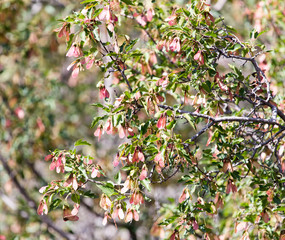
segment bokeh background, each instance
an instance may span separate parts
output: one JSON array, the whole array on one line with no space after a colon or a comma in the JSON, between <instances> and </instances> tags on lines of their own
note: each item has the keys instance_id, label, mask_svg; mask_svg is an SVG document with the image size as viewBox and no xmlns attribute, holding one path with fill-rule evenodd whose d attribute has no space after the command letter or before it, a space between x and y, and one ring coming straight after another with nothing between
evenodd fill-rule
<instances>
[{"instance_id":1,"label":"bokeh background","mask_svg":"<svg viewBox=\"0 0 285 240\"><path fill-rule=\"evenodd\" d=\"M49 170L44 158L50 150L59 149L71 149L76 140L83 138L91 142L93 146L82 149L85 153L94 155L110 176L114 173L112 162L119 140L115 137L103 137L102 141L98 142L93 135L94 130L89 128L93 117L98 114L91 104L99 100L96 84L102 76L99 70L94 67L89 71L81 73L77 79L70 78L71 73L65 69L73 60L66 57L66 45L64 39L59 39L54 31L59 25L59 19L63 18L73 11L81 8L80 1L72 0L0 0L0 239L62 239L66 236L71 239L158 239L159 233L155 232L155 228L149 233L153 223L158 217L157 211L160 206L152 206L143 212L143 222L128 224L121 223L102 226L102 213L98 206L98 199L92 200L86 198L81 206L78 223L62 222L62 211L54 211L47 216L41 217L36 214L37 205L40 199L39 188L43 186L48 182L59 177ZM217 0L208 2L212 4L212 14L216 17L223 16L226 23L233 26L237 31L236 35L242 39L250 39L249 33L254 27L258 32L265 31L259 40L273 51L267 54L264 63L268 68L268 76L273 83L272 92L284 92L285 80L285 2L281 0ZM177 191L178 185L171 181L165 185L155 186L153 197L165 201L162 191L166 189L170 197L176 198L181 191ZM167 1L177 6L185 4L189 1ZM221 225L226 231L226 218ZM121 25L121 32L129 25ZM137 31L138 38L142 33Z\"/></svg>"}]
</instances>

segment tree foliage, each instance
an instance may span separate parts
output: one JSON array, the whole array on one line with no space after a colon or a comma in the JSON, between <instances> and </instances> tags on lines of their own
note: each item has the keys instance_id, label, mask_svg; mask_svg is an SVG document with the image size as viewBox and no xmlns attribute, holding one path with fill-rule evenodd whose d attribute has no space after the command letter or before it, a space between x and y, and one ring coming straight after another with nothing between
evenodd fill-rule
<instances>
[{"instance_id":1,"label":"tree foliage","mask_svg":"<svg viewBox=\"0 0 285 240\"><path fill-rule=\"evenodd\" d=\"M67 45L66 56L74 59L67 69L71 71L70 85L82 84L78 79L84 70L87 74L92 69L100 69L102 78L92 82L98 89L99 100L92 104L94 117L91 125L101 148L115 149L113 161L114 172L105 161L100 161L99 157L84 150L93 146L90 142L82 139L76 141L72 149L55 150L45 157L50 169L61 175L39 190L42 195L37 211L40 216L58 208L62 209L64 221L79 221L80 207L86 205L83 199L93 199L103 209L102 224L113 223L121 227L126 227L134 238L136 228L141 225L146 226L152 236L169 239L221 239L282 239L284 235L284 177L285 165L284 150L285 124L282 63L284 23L284 11L277 5L279 1L258 1L256 12L247 11L248 20L256 27L245 35L226 24L227 20L221 17L203 1L191 1L187 4L180 5L167 1L109 1L81 1L81 7L63 19L56 30L58 37L65 40ZM274 37L270 38L264 32L267 24L271 24ZM278 50L272 53L267 46L271 39ZM21 119L20 107L14 110L17 119ZM107 138L115 139L109 148ZM172 185L175 193L171 194L168 187ZM104 155L112 155L111 150ZM79 137L86 137L81 132Z\"/></svg>"}]
</instances>

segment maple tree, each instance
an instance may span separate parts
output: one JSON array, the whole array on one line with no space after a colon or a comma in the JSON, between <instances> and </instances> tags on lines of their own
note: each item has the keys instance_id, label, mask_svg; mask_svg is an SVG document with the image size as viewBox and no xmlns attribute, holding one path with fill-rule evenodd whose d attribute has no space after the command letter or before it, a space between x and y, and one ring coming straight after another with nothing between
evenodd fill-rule
<instances>
[{"instance_id":1,"label":"maple tree","mask_svg":"<svg viewBox=\"0 0 285 240\"><path fill-rule=\"evenodd\" d=\"M183 6L167 1L157 1L147 2L138 0L106 1L84 0L78 9L63 19L56 31L60 41L67 41L66 57L73 60L67 68L71 75L69 86L80 85L80 75L95 73L97 78L91 87L98 87L98 101L92 104L94 117L91 125L97 144L81 139L75 142L72 149L62 150L56 149L45 157L50 170L60 175L39 190L42 196L36 211L42 217L56 209L62 209L63 221L80 221L79 215L82 206L92 209L83 199L93 199L101 210L102 225L111 224L128 229L132 238L136 239L136 227L143 224L152 236L169 239L186 239L193 237L200 239L283 239L285 223L284 216L285 129L283 67L282 49L284 26L284 12L278 1L259 1L255 12L246 8L245 14L254 27L247 38L226 24L227 20L212 12L210 6L203 1L191 1ZM102 143L96 147L109 149L108 144L116 150L105 153L113 157L113 170L95 154L86 153L83 148ZM267 47L266 24L273 24L272 37L278 49L272 53ZM20 106L12 110L19 121L25 119L25 112ZM39 136L46 131L41 118L36 121ZM71 238L46 220L62 237ZM6 172L11 173L9 166L1 159ZM174 184L174 197L168 187L169 183ZM109 138L117 139L111 143L105 140ZM19 191L25 193L18 182ZM81 132L79 137L86 138Z\"/></svg>"},{"instance_id":2,"label":"maple tree","mask_svg":"<svg viewBox=\"0 0 285 240\"><path fill-rule=\"evenodd\" d=\"M278 238L278 231L273 231L280 220L284 202L284 143L285 129L284 100L274 95L270 87L270 80L266 75L267 68L265 47L256 41L260 32L253 30L248 42L241 41L225 23L222 18L213 18L209 6L202 1L193 1L182 8L173 8L166 4L165 9L154 3L153 7L147 8L141 1L91 1L87 0L83 9L65 18L61 27L57 29L59 37L66 37L68 48L67 56L76 58L68 68L73 68L72 77L76 78L81 71L96 65L105 73L103 79L97 84L103 103L93 103L94 107L102 109L102 114L94 118L91 126L97 128L94 134L99 140L102 134L117 135L125 141L118 146L118 151L113 163L119 170L114 182L105 176L104 167L96 163L96 158L76 153L76 146L90 144L86 141L80 140L75 143L75 148L71 150L57 150L48 155L47 161L51 160L50 170L66 173L66 179L55 181L41 189L43 196L38 211L39 215L48 212L47 204L53 208L63 205L65 220L77 221L81 196L94 197L87 188L88 184L95 184L102 192L100 199L100 207L105 211L103 225L110 221L124 220L125 222L140 221L139 212L142 205L153 200L147 196L152 184L163 183L181 172L179 182L185 185L177 204L173 203L161 207L161 216L151 231L162 237L163 229L169 232L170 239L177 239L191 234L210 239L215 238L212 219L228 201L240 200L239 207L234 214L236 219L235 231L242 231L243 239L249 239L250 235ZM119 32L120 24L132 20L132 27L141 29L148 38L143 41ZM195 130L195 134L178 134L176 129L187 124ZM198 142L200 137L208 132L208 139L205 145ZM111 86L106 86L105 81L110 78L114 78ZM67 200L69 196L74 205L72 211ZM230 59L228 64L223 64L222 59ZM127 176L121 180L121 171Z\"/></svg>"}]
</instances>

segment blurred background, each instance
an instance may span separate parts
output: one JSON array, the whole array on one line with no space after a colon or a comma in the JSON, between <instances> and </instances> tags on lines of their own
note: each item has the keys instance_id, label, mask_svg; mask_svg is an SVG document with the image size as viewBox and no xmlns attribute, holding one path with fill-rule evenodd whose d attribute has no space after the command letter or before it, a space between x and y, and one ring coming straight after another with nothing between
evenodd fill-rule
<instances>
[{"instance_id":1,"label":"blurred background","mask_svg":"<svg viewBox=\"0 0 285 240\"><path fill-rule=\"evenodd\" d=\"M59 149L71 149L76 140L83 138L92 143L92 147L86 147L82 150L88 154L94 155L102 166L108 171L110 175L114 172L112 162L119 140L114 137L103 137L102 141L98 142L93 135L94 130L89 128L93 117L97 114L91 104L99 100L96 84L102 76L99 70L94 67L89 71L81 73L77 79L70 78L71 73L65 69L73 60L66 57L66 45L63 38L59 39L54 31L60 25L58 20L81 8L80 1L76 0L0 0L0 145L0 240L9 239L61 239L65 238L76 239L157 239L159 234L154 227L150 233L153 222L158 216L152 211L157 210L158 205L144 210L142 219L147 221L130 224L118 223L117 227L112 224L102 227L102 212L98 207L98 199L84 201L79 214L80 220L74 223L62 221L62 211L54 211L47 216L41 217L36 214L37 205L41 197L38 190L48 182L59 177L49 170L44 158L50 150ZM268 76L274 84L272 89L273 93L280 92L284 93L285 65L285 4L283 0L217 0L208 2L212 4L212 13L215 17L224 16L226 24L232 25L237 31L236 35L242 39L249 39L249 33L254 27L258 32L265 31L260 40L269 49L273 51L259 61L268 67ZM177 198L177 186L172 181L164 185L157 186L156 197L165 200L160 194L160 189L167 189L169 196ZM172 4L183 5L189 1L176 0Z\"/></svg>"}]
</instances>

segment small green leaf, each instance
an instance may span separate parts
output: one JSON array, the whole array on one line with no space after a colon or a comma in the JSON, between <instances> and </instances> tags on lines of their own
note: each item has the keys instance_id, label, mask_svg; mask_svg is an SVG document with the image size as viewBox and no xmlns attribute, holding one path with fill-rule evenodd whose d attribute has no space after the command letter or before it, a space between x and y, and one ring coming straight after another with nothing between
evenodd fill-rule
<instances>
[{"instance_id":1,"label":"small green leaf","mask_svg":"<svg viewBox=\"0 0 285 240\"><path fill-rule=\"evenodd\" d=\"M235 144L238 144L244 141L244 139L242 138L235 138L237 139L233 139L232 142L233 146Z\"/></svg>"},{"instance_id":2,"label":"small green leaf","mask_svg":"<svg viewBox=\"0 0 285 240\"><path fill-rule=\"evenodd\" d=\"M150 193L151 189L150 185L151 183L149 179L145 179L141 181L142 184Z\"/></svg>"},{"instance_id":3,"label":"small green leaf","mask_svg":"<svg viewBox=\"0 0 285 240\"><path fill-rule=\"evenodd\" d=\"M189 114L183 114L183 117L189 122L193 129L196 129L196 127L193 122Z\"/></svg>"},{"instance_id":4,"label":"small green leaf","mask_svg":"<svg viewBox=\"0 0 285 240\"><path fill-rule=\"evenodd\" d=\"M74 146L85 145L91 146L92 145L88 142L82 139L77 140L74 144Z\"/></svg>"},{"instance_id":5,"label":"small green leaf","mask_svg":"<svg viewBox=\"0 0 285 240\"><path fill-rule=\"evenodd\" d=\"M122 0L122 2L126 3L128 5L134 5L132 1L130 0Z\"/></svg>"},{"instance_id":6,"label":"small green leaf","mask_svg":"<svg viewBox=\"0 0 285 240\"><path fill-rule=\"evenodd\" d=\"M80 203L80 195L76 194L72 194L71 196L71 200L75 203L81 204Z\"/></svg>"},{"instance_id":7,"label":"small green leaf","mask_svg":"<svg viewBox=\"0 0 285 240\"><path fill-rule=\"evenodd\" d=\"M114 188L114 186L110 183L105 183L104 185L104 182L101 186L101 184L96 184L97 187L101 189L103 193L104 193L108 196L116 195L117 193Z\"/></svg>"},{"instance_id":8,"label":"small green leaf","mask_svg":"<svg viewBox=\"0 0 285 240\"><path fill-rule=\"evenodd\" d=\"M81 2L79 3L82 4L93 2L97 2L97 0L86 0Z\"/></svg>"},{"instance_id":9,"label":"small green leaf","mask_svg":"<svg viewBox=\"0 0 285 240\"><path fill-rule=\"evenodd\" d=\"M49 208L49 212L57 208L61 202L63 200L59 199L54 199L50 205Z\"/></svg>"},{"instance_id":10,"label":"small green leaf","mask_svg":"<svg viewBox=\"0 0 285 240\"><path fill-rule=\"evenodd\" d=\"M93 198L98 198L98 195L95 194L90 191L92 190L85 191L87 192L80 190L77 191L82 195L82 196L91 198L95 199Z\"/></svg>"},{"instance_id":11,"label":"small green leaf","mask_svg":"<svg viewBox=\"0 0 285 240\"><path fill-rule=\"evenodd\" d=\"M120 170L114 177L115 182L118 184L122 183L121 182L121 175Z\"/></svg>"},{"instance_id":12,"label":"small green leaf","mask_svg":"<svg viewBox=\"0 0 285 240\"><path fill-rule=\"evenodd\" d=\"M132 169L134 167L130 166L125 166L120 169L123 171L128 171Z\"/></svg>"},{"instance_id":13,"label":"small green leaf","mask_svg":"<svg viewBox=\"0 0 285 240\"><path fill-rule=\"evenodd\" d=\"M176 123L176 120L172 120L166 127L168 130L173 129Z\"/></svg>"}]
</instances>

